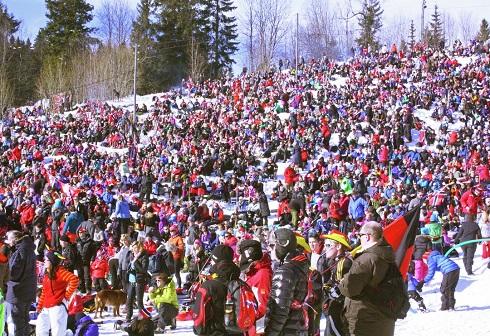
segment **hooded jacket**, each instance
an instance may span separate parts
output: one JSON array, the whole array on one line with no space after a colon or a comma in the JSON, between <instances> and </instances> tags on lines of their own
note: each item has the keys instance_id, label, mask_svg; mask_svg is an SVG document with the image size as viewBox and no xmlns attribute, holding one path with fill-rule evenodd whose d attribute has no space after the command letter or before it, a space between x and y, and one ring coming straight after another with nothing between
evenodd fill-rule
<instances>
[{"instance_id":1,"label":"hooded jacket","mask_svg":"<svg viewBox=\"0 0 490 336\"><path fill-rule=\"evenodd\" d=\"M344 277L343 281L340 282L339 287L341 294L345 296L345 318L348 322L349 326L349 333L357 335L376 335L380 336L393 335L395 321L384 314L373 304L365 292L365 287L368 286L375 288L384 278L388 272L389 264L395 262L396 258L395 252L383 236L376 244L356 254L350 270Z\"/></svg>"},{"instance_id":2,"label":"hooded jacket","mask_svg":"<svg viewBox=\"0 0 490 336\"><path fill-rule=\"evenodd\" d=\"M270 256L266 253L264 253L261 260L252 262L247 268L244 272L246 275L246 281L248 285L252 288L256 296L258 303L258 313L257 320L265 316L267 302L270 295L271 285L271 279L273 274L272 270L272 266Z\"/></svg>"},{"instance_id":3,"label":"hooded jacket","mask_svg":"<svg viewBox=\"0 0 490 336\"><path fill-rule=\"evenodd\" d=\"M307 277L309 268L307 257L296 250L293 250L287 254L284 259L284 263L277 268L273 274L271 286L271 294L268 301L265 322L265 335L271 336L294 335L307 335L307 328L302 304L306 297L308 290L308 284Z\"/></svg>"}]
</instances>

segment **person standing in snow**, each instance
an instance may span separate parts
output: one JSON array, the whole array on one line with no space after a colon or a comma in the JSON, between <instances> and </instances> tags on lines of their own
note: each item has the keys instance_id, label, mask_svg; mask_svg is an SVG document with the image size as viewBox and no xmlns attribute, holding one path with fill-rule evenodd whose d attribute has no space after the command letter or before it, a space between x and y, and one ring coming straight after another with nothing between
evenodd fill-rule
<instances>
[{"instance_id":1,"label":"person standing in snow","mask_svg":"<svg viewBox=\"0 0 490 336\"><path fill-rule=\"evenodd\" d=\"M460 268L456 263L447 257L443 256L439 251L432 251L428 256L428 266L429 268L427 276L417 284L417 290L421 291L424 284L432 280L436 271L440 271L443 275L443 277L440 288L441 295L441 311L450 310L454 310L455 304L455 300L454 293L459 280Z\"/></svg>"}]
</instances>

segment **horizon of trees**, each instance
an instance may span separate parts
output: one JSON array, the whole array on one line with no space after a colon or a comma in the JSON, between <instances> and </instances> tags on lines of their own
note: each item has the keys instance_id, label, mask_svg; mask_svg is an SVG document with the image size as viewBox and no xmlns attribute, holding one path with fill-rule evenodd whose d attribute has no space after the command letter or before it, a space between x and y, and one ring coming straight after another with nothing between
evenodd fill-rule
<instances>
[{"instance_id":1,"label":"horizon of trees","mask_svg":"<svg viewBox=\"0 0 490 336\"><path fill-rule=\"evenodd\" d=\"M437 5L432 9L428 8L423 32L420 32L420 18L386 17L380 0L352 0L329 2L318 0L309 0L299 25L295 13L291 13L291 0L140 0L136 10L132 10L126 0L114 1L104 0L97 11L85 0L73 0L67 1L45 0L48 22L39 31L34 41L19 37L21 24L0 0L0 112L4 112L9 108L23 105L64 92L70 92L73 103L111 99L132 94L134 82L135 45L138 44L137 67L137 95L163 91L180 84L183 78L199 81L231 75L235 57L242 57L245 71L267 71L278 58L289 58L294 65L296 42L298 37L298 56L304 59L326 57L339 60L348 58L354 50L363 49L377 50L384 45L390 47L393 43L403 50L420 42L437 49L451 46L455 39L460 39L464 45L475 39L485 42L490 38L490 27L485 19L478 23L472 14L462 11L455 17L440 11ZM94 18L98 19L98 27L90 26ZM240 16L232 16L239 6Z\"/></svg>"}]
</instances>

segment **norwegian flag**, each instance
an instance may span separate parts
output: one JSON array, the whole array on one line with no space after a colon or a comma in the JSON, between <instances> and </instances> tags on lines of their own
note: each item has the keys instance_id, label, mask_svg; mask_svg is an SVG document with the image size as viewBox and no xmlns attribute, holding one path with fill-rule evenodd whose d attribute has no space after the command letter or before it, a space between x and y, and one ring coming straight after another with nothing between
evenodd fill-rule
<instances>
[{"instance_id":1,"label":"norwegian flag","mask_svg":"<svg viewBox=\"0 0 490 336\"><path fill-rule=\"evenodd\" d=\"M447 195L446 192L446 186L442 187L444 188L439 189L428 195L428 200L429 206L437 206L441 205Z\"/></svg>"}]
</instances>

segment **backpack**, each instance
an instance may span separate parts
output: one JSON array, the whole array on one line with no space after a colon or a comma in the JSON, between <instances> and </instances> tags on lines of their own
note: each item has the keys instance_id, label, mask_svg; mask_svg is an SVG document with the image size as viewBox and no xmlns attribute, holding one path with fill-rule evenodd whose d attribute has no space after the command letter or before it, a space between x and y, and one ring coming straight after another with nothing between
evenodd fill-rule
<instances>
[{"instance_id":1,"label":"backpack","mask_svg":"<svg viewBox=\"0 0 490 336\"><path fill-rule=\"evenodd\" d=\"M168 275L173 275L175 272L173 257L171 253L165 250L162 254L158 253L149 257L149 261L148 272L151 274L155 274L164 272L170 274Z\"/></svg>"},{"instance_id":2,"label":"backpack","mask_svg":"<svg viewBox=\"0 0 490 336\"><path fill-rule=\"evenodd\" d=\"M376 288L366 286L365 292L373 304L377 306L379 310L387 316L395 320L405 318L410 307L409 299L405 283L399 269L395 263L390 263L387 273L384 279L380 282Z\"/></svg>"},{"instance_id":3,"label":"backpack","mask_svg":"<svg viewBox=\"0 0 490 336\"><path fill-rule=\"evenodd\" d=\"M256 318L258 311L258 305L254 293L248 284L242 280L238 279L227 282L227 297L230 296L234 306L233 313L233 317L225 324L226 334L241 334L245 333L255 325ZM211 298L204 287L200 287L197 292L193 310L193 319L194 321L193 330L196 335L207 335L210 331L210 323L214 316L214 310L211 302Z\"/></svg>"},{"instance_id":4,"label":"backpack","mask_svg":"<svg viewBox=\"0 0 490 336\"><path fill-rule=\"evenodd\" d=\"M233 318L228 321L225 325L226 331L230 334L241 334L246 332L255 325L256 317L258 313L258 304L254 294L250 286L244 281L240 279L229 281L227 287L227 296L231 297L234 306L234 310Z\"/></svg>"}]
</instances>

